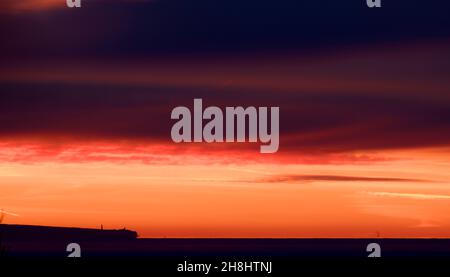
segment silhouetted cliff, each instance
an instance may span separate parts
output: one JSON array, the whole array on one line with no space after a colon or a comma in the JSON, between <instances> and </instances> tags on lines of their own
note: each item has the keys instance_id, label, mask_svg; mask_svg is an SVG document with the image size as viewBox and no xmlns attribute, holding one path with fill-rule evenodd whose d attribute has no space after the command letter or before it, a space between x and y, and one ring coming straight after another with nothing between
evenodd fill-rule
<instances>
[{"instance_id":1,"label":"silhouetted cliff","mask_svg":"<svg viewBox=\"0 0 450 277\"><path fill-rule=\"evenodd\" d=\"M12 241L69 241L71 240L82 241L121 240L132 240L136 239L138 235L137 232L125 229L115 230L88 229L82 228L51 227L47 226L16 225L0 224L0 236L3 241L11 242Z\"/></svg>"}]
</instances>

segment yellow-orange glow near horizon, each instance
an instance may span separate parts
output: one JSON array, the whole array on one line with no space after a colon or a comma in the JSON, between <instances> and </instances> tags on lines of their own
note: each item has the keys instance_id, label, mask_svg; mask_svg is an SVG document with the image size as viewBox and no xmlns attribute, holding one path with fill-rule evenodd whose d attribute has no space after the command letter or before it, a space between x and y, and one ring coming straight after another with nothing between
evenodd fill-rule
<instances>
[{"instance_id":1,"label":"yellow-orange glow near horizon","mask_svg":"<svg viewBox=\"0 0 450 277\"><path fill-rule=\"evenodd\" d=\"M141 237L374 237L378 233L385 237L450 237L450 179L448 149L416 149L408 151L388 151L367 154L386 158L369 162L341 161L337 163L289 163L289 159L267 162L251 161L237 153L225 158L195 151L179 155L166 146L149 147L138 156L128 148L128 154L111 146L78 145L77 152L74 147L61 146L54 154L42 150L37 156L38 145L8 143L1 146L0 178L1 190L0 207L20 217L5 216L6 223L91 227L96 228L102 224L107 228L127 228L137 230Z\"/></svg>"}]
</instances>

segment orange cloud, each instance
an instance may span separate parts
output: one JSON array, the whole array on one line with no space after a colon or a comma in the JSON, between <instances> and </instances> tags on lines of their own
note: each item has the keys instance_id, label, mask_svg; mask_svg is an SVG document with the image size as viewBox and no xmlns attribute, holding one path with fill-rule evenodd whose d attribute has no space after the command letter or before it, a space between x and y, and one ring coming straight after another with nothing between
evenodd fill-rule
<instances>
[{"instance_id":1,"label":"orange cloud","mask_svg":"<svg viewBox=\"0 0 450 277\"><path fill-rule=\"evenodd\" d=\"M87 163L104 162L120 164L127 163L156 164L192 164L203 165L212 163L217 164L253 164L257 163L274 164L371 164L396 160L395 156L391 156L376 152L358 153L354 152L336 153L296 153L284 152L273 155L261 155L256 146L242 143L200 143L196 144L182 143L178 144L170 142L154 140L107 140L59 138L55 136L47 139L36 139L32 137L0 140L0 162L28 164L47 162L64 163ZM274 177L277 182L293 180L290 174L288 179ZM266 182L270 180L262 180Z\"/></svg>"}]
</instances>

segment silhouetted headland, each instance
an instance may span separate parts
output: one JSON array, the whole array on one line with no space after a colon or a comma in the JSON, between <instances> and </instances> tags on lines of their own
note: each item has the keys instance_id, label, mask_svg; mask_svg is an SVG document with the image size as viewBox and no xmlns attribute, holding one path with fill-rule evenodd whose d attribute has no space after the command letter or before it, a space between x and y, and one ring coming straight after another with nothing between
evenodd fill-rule
<instances>
[{"instance_id":1,"label":"silhouetted headland","mask_svg":"<svg viewBox=\"0 0 450 277\"><path fill-rule=\"evenodd\" d=\"M241 256L250 257L366 257L370 254L367 250L367 245L374 242L380 244L382 256L401 257L409 256L416 257L450 257L450 239L386 239L380 238L332 239L320 238L316 239L298 238L272 239L268 238L255 239L241 238L194 238L138 238L138 234L134 231L125 229L113 230L39 226L11 225L1 224L0 229L0 246L3 250L3 255L11 256L32 257L40 256L63 257L67 256L66 246L70 243L79 243L83 257L225 257L237 257Z\"/></svg>"},{"instance_id":2,"label":"silhouetted headland","mask_svg":"<svg viewBox=\"0 0 450 277\"><path fill-rule=\"evenodd\" d=\"M125 229L110 230L68 227L55 227L43 226L21 225L16 225L0 224L0 235L2 240L10 242L19 241L23 242L26 241L66 241L70 240L83 241L102 241L106 240L110 241L125 240L130 240L137 239L138 235L137 232Z\"/></svg>"}]
</instances>

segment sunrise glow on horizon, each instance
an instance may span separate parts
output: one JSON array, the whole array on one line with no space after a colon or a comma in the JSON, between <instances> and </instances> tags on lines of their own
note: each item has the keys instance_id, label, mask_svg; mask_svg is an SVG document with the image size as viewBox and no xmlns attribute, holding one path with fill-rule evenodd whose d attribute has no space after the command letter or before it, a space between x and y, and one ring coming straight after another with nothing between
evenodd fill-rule
<instances>
[{"instance_id":1,"label":"sunrise glow on horizon","mask_svg":"<svg viewBox=\"0 0 450 277\"><path fill-rule=\"evenodd\" d=\"M258 10L251 4L241 3L238 10L227 0L218 8L200 2L192 7L182 1L92 1L70 11L58 0L7 0L0 3L2 33L5 38L0 45L0 134L0 207L3 211L3 224L17 224L136 230L140 237L157 238L171 237L192 238L450 238L450 40L448 34L433 25L446 27L438 19L409 27L408 20L387 9L380 22L367 15L370 11L365 4L350 6L344 14L336 14L331 2L325 8L312 1L294 12L295 3L258 3ZM279 107L279 142L270 153L261 153L260 143L237 142L219 143L175 143L171 136L173 109L182 105L192 110L195 99L202 99L203 107ZM331 24L316 19L312 14L326 15ZM421 28L434 30L432 35L420 33ZM390 32L377 31L381 24ZM421 16L428 11L420 8Z\"/></svg>"},{"instance_id":2,"label":"sunrise glow on horizon","mask_svg":"<svg viewBox=\"0 0 450 277\"><path fill-rule=\"evenodd\" d=\"M94 143L46 148L22 143L16 146L12 142L1 145L2 161L0 168L2 188L2 208L19 216L6 215L5 223L98 228L102 225L108 228L126 228L137 230L141 237L381 237L449 237L449 212L450 190L447 184L449 174L445 169L449 167L448 149L428 149L409 151L389 151L363 155L331 156L318 162L290 162L289 158L267 162L252 160L238 153L225 156L206 155L194 150L187 154L177 154L167 146L105 145Z\"/></svg>"}]
</instances>

